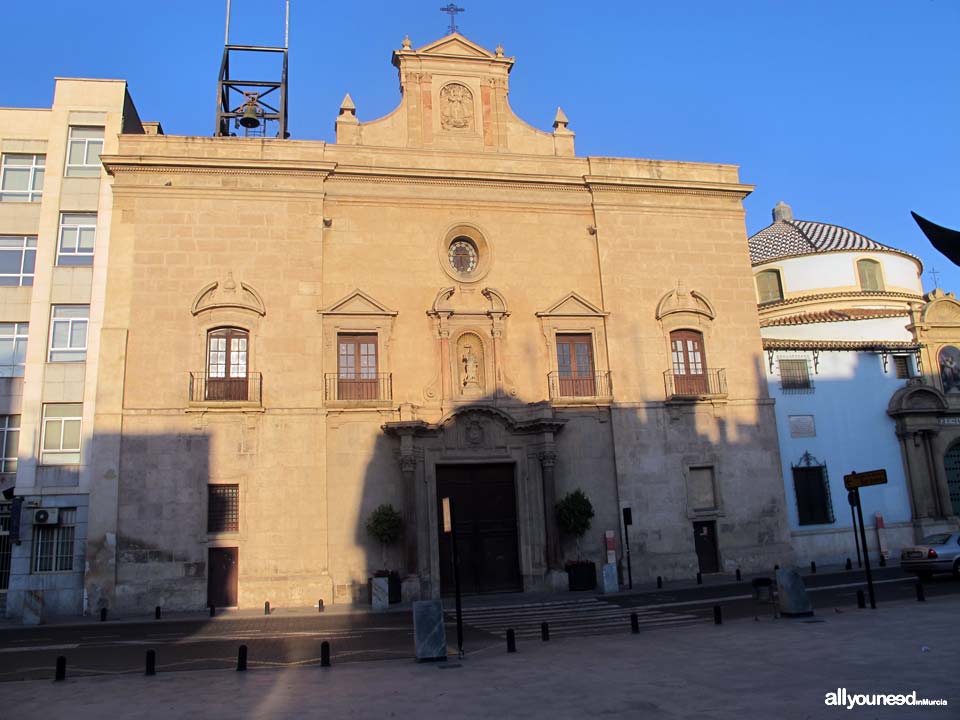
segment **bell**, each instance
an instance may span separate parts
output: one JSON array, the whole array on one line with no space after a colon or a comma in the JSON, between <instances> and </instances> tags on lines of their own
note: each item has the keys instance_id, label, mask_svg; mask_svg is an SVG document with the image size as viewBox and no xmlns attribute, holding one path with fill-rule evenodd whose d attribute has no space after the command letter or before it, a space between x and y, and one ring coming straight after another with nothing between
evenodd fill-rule
<instances>
[{"instance_id":1,"label":"bell","mask_svg":"<svg viewBox=\"0 0 960 720\"><path fill-rule=\"evenodd\" d=\"M248 129L258 128L260 124L260 120L258 116L256 103L249 103L244 106L244 110L241 118L239 121L240 125Z\"/></svg>"}]
</instances>

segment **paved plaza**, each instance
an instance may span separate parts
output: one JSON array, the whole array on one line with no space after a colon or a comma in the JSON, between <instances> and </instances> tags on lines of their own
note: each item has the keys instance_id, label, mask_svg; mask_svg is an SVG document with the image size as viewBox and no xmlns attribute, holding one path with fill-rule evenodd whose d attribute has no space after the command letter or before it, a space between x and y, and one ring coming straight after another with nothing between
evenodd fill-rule
<instances>
[{"instance_id":1,"label":"paved plaza","mask_svg":"<svg viewBox=\"0 0 960 720\"><path fill-rule=\"evenodd\" d=\"M519 643L518 654L507 654L504 646L493 646L443 664L417 664L408 659L340 664L328 669L311 666L277 669L250 657L250 671L161 672L153 678L134 674L68 678L66 682L32 681L3 684L4 706L13 718L202 718L406 717L487 718L539 717L560 718L616 717L729 719L960 717L959 649L956 642L960 598L949 596L922 603L899 602L881 606L877 611L827 608L811 619L740 619L717 626L706 623L612 635L558 638L546 644L530 638ZM950 702L946 707L858 707L851 710L824 705L825 695L843 687L851 694L908 694Z\"/></svg>"}]
</instances>

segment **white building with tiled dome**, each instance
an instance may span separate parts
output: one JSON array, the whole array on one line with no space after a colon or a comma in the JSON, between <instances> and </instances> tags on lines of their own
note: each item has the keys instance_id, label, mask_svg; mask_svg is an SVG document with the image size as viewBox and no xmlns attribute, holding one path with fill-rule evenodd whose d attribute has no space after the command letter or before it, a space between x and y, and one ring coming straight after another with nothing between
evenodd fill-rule
<instances>
[{"instance_id":1,"label":"white building with tiled dome","mask_svg":"<svg viewBox=\"0 0 960 720\"><path fill-rule=\"evenodd\" d=\"M856 557L852 519L842 476L851 472L886 469L889 484L862 490L862 501L870 549L894 552L914 541L910 493L894 419L887 412L892 395L920 373L920 345L909 328L911 306L924 302L921 280L922 265L920 259L841 226L795 219L789 206L781 202L773 210L773 223L748 239L756 282L767 379L775 407L792 542L797 564L835 562Z\"/></svg>"}]
</instances>

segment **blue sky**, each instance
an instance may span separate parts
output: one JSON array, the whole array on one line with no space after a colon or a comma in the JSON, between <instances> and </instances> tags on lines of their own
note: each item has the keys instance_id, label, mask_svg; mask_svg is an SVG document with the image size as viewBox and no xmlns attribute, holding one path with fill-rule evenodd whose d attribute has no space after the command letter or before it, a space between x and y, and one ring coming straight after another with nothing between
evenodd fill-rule
<instances>
[{"instance_id":1,"label":"blue sky","mask_svg":"<svg viewBox=\"0 0 960 720\"><path fill-rule=\"evenodd\" d=\"M960 230L960 3L952 0L700 0L520 3L464 0L458 22L463 35L492 50L499 42L517 61L511 76L511 105L521 118L547 131L560 104L576 134L577 154L732 163L741 166L741 180L757 187L745 202L749 233L770 223L770 209L781 199L793 206L795 217L843 225L922 257L926 269L937 268L940 287L960 292L960 270L931 248L908 214L912 209L940 224ZM217 78L224 34L225 0L170 0L154 3L60 0L9 1L4 10L6 32L0 48L1 106L49 106L55 76L126 78L142 119L160 120L168 134L210 135L213 129ZM333 140L333 122L344 93L350 91L363 121L391 111L399 101L397 76L389 57L407 33L416 48L447 34L446 0L338 2L292 0L290 38L290 129L294 138ZM233 0L232 43L280 44L283 37L283 0Z\"/></svg>"}]
</instances>

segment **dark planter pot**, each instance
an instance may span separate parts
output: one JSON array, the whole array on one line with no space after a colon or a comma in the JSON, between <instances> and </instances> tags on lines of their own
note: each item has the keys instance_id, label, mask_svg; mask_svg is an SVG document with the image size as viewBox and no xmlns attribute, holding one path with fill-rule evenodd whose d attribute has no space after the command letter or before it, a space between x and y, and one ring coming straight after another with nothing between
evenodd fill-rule
<instances>
[{"instance_id":1,"label":"dark planter pot","mask_svg":"<svg viewBox=\"0 0 960 720\"><path fill-rule=\"evenodd\" d=\"M591 562L583 562L581 563L572 563L566 566L566 570L568 574L568 587L570 591L586 591L596 589L597 584L596 571L595 565Z\"/></svg>"}]
</instances>

